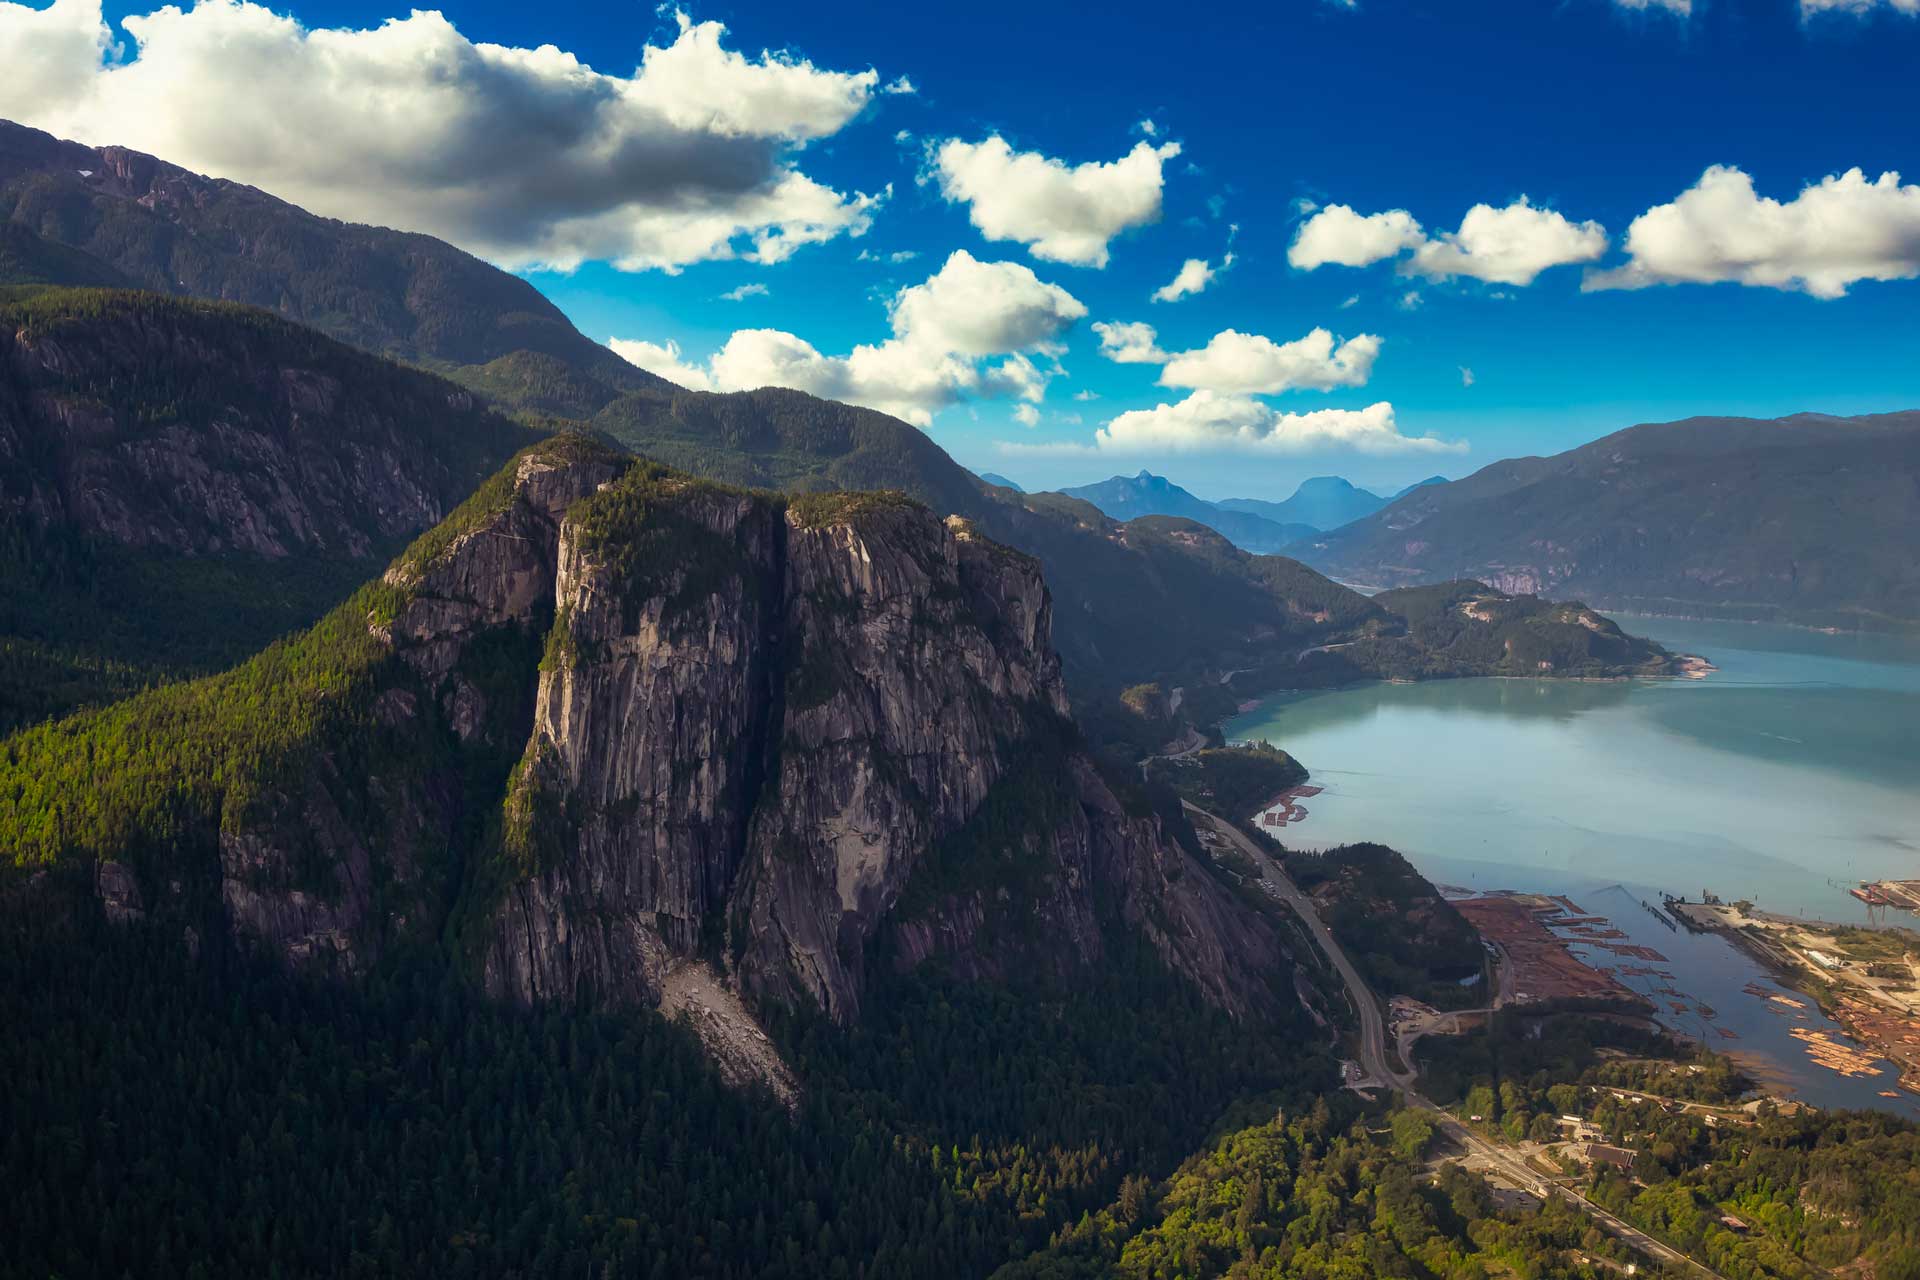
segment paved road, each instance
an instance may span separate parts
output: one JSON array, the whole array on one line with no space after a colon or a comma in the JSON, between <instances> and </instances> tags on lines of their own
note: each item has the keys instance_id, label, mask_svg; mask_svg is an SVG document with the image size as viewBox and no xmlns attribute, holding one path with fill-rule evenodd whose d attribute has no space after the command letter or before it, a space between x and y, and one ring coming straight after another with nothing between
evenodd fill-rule
<instances>
[{"instance_id":1,"label":"paved road","mask_svg":"<svg viewBox=\"0 0 1920 1280\"><path fill-rule=\"evenodd\" d=\"M1719 1274L1616 1217L1575 1190L1539 1174L1509 1149L1487 1141L1424 1097L1410 1091L1405 1094L1407 1103L1429 1113L1435 1124L1454 1141L1477 1154L1507 1175L1510 1180L1540 1197L1557 1196L1592 1216L1604 1229L1647 1256L1713 1280L1722 1280Z\"/></svg>"},{"instance_id":2,"label":"paved road","mask_svg":"<svg viewBox=\"0 0 1920 1280\"><path fill-rule=\"evenodd\" d=\"M1192 818L1221 834L1262 868L1266 882L1291 906L1346 984L1361 1025L1360 1065L1378 1081L1390 1081L1402 1091L1406 1104L1428 1113L1434 1123L1459 1145L1481 1156L1519 1186L1543 1198L1556 1195L1583 1210L1608 1231L1647 1256L1715 1280L1723 1280L1717 1273L1606 1211L1576 1191L1542 1175L1509 1149L1486 1140L1414 1090L1415 1074L1392 1071L1386 1057L1384 1023L1377 998L1340 947L1312 904L1265 851L1234 826L1199 808L1182 801Z\"/></svg>"},{"instance_id":3,"label":"paved road","mask_svg":"<svg viewBox=\"0 0 1920 1280\"><path fill-rule=\"evenodd\" d=\"M1392 1070L1387 1060L1385 1024L1376 998L1318 915L1316 908L1262 849L1237 828L1202 809L1182 801L1189 814L1221 834L1263 869L1265 881L1291 906L1346 984L1361 1026L1360 1063L1376 1081L1409 1091L1413 1077Z\"/></svg>"}]
</instances>

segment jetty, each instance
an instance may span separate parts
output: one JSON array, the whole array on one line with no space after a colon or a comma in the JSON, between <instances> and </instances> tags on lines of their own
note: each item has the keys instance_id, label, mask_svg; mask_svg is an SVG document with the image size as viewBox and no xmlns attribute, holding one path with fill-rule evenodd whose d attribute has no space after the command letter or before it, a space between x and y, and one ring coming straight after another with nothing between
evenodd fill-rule
<instances>
[{"instance_id":1,"label":"jetty","mask_svg":"<svg viewBox=\"0 0 1920 1280\"><path fill-rule=\"evenodd\" d=\"M1870 906L1890 906L1920 914L1920 880L1882 880L1862 883L1849 891L1852 896Z\"/></svg>"}]
</instances>

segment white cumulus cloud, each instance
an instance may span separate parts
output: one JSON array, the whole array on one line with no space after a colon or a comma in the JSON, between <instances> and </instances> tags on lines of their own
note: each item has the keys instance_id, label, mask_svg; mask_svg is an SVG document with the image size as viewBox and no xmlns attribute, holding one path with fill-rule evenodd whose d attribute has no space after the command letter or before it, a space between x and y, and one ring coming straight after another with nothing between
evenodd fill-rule
<instances>
[{"instance_id":1,"label":"white cumulus cloud","mask_svg":"<svg viewBox=\"0 0 1920 1280\"><path fill-rule=\"evenodd\" d=\"M768 286L763 283L755 282L742 285L719 295L721 299L732 301L743 301L750 297L759 296L767 296L769 292Z\"/></svg>"},{"instance_id":2,"label":"white cumulus cloud","mask_svg":"<svg viewBox=\"0 0 1920 1280\"><path fill-rule=\"evenodd\" d=\"M1106 357L1119 363L1161 363L1160 385L1189 391L1183 400L1121 413L1096 432L1092 443L1001 444L1008 452L1135 453L1205 449L1302 453L1343 450L1377 454L1462 451L1466 445L1427 437L1406 437L1399 432L1390 403L1380 401L1361 410L1327 409L1298 413L1281 411L1255 397L1301 390L1328 390L1366 385L1383 343L1377 335L1361 334L1342 341L1323 327L1287 343L1230 329L1218 333L1203 347L1176 353L1162 351L1154 327L1140 322L1101 322L1094 325Z\"/></svg>"},{"instance_id":3,"label":"white cumulus cloud","mask_svg":"<svg viewBox=\"0 0 1920 1280\"><path fill-rule=\"evenodd\" d=\"M1188 295L1200 293L1209 286L1221 270L1231 266L1234 256L1229 252L1219 270L1215 269L1208 260L1192 258L1186 260L1172 281L1153 292L1152 300L1158 302L1174 302Z\"/></svg>"},{"instance_id":4,"label":"white cumulus cloud","mask_svg":"<svg viewBox=\"0 0 1920 1280\"><path fill-rule=\"evenodd\" d=\"M1362 216L1346 204L1322 208L1303 224L1288 252L1291 265L1308 271L1326 265L1363 267L1413 251L1403 270L1437 279L1465 276L1493 283L1527 285L1549 267L1594 261L1604 254L1609 239L1597 222L1575 223L1553 210L1536 206L1524 195L1503 209L1479 203L1467 212L1458 230L1431 235L1404 209Z\"/></svg>"},{"instance_id":5,"label":"white cumulus cloud","mask_svg":"<svg viewBox=\"0 0 1920 1280\"><path fill-rule=\"evenodd\" d=\"M632 364L691 390L712 391L716 389L708 371L698 366L684 363L679 343L670 340L662 344L639 340L612 338L605 344L618 355Z\"/></svg>"},{"instance_id":6,"label":"white cumulus cloud","mask_svg":"<svg viewBox=\"0 0 1920 1280\"><path fill-rule=\"evenodd\" d=\"M1319 210L1302 225L1288 253L1289 262L1298 269L1311 270L1324 265L1360 267L1395 256L1425 242L1422 226L1404 209L1362 216L1348 206L1335 204Z\"/></svg>"},{"instance_id":7,"label":"white cumulus cloud","mask_svg":"<svg viewBox=\"0 0 1920 1280\"><path fill-rule=\"evenodd\" d=\"M1230 451L1291 454L1343 450L1376 455L1462 452L1466 444L1427 437L1409 437L1399 431L1391 403L1381 401L1359 410L1323 409L1300 413L1283 412L1251 397L1219 394L1202 389L1175 403L1121 413L1095 434L1095 444L1100 451L1131 453L1174 451Z\"/></svg>"},{"instance_id":8,"label":"white cumulus cloud","mask_svg":"<svg viewBox=\"0 0 1920 1280\"><path fill-rule=\"evenodd\" d=\"M1536 207L1524 195L1503 209L1477 203L1465 216L1458 231L1430 239L1414 251L1412 268L1434 280L1463 275L1492 283L1526 286L1550 267L1595 261L1605 253L1609 238L1598 222L1573 223L1555 210Z\"/></svg>"},{"instance_id":9,"label":"white cumulus cloud","mask_svg":"<svg viewBox=\"0 0 1920 1280\"><path fill-rule=\"evenodd\" d=\"M1162 364L1172 357L1158 347L1156 329L1143 322L1095 322L1091 327L1100 340L1101 352L1107 359L1124 364Z\"/></svg>"},{"instance_id":10,"label":"white cumulus cloud","mask_svg":"<svg viewBox=\"0 0 1920 1280\"><path fill-rule=\"evenodd\" d=\"M1017 152L997 134L975 144L953 137L939 146L932 159L941 192L947 200L967 203L971 222L988 239L1020 242L1038 259L1103 269L1108 264L1110 242L1124 231L1159 221L1162 206L1163 162L1180 154L1180 144L1139 142L1121 160L1072 165L1036 152Z\"/></svg>"},{"instance_id":11,"label":"white cumulus cloud","mask_svg":"<svg viewBox=\"0 0 1920 1280\"><path fill-rule=\"evenodd\" d=\"M1905 15L1920 15L1920 0L1800 0L1800 10L1804 19L1825 13L1836 13L1861 16L1883 7Z\"/></svg>"},{"instance_id":12,"label":"white cumulus cloud","mask_svg":"<svg viewBox=\"0 0 1920 1280\"><path fill-rule=\"evenodd\" d=\"M1038 365L1032 357L1057 355L1060 337L1086 314L1084 306L1063 288L1039 280L1030 269L1018 263L978 261L965 251L955 251L935 275L896 294L890 306L891 338L857 346L845 356L825 354L794 333L772 329L737 330L704 366L685 364L677 345L615 340L608 345L633 363L696 390L735 391L777 385L880 410L927 427L936 412L970 396L1012 398L1034 404L1042 400L1054 369Z\"/></svg>"},{"instance_id":13,"label":"white cumulus cloud","mask_svg":"<svg viewBox=\"0 0 1920 1280\"><path fill-rule=\"evenodd\" d=\"M1266 337L1227 329L1215 335L1205 347L1170 356L1159 379L1162 386L1196 389L1226 395L1271 394L1300 389L1322 390L1366 385L1382 343L1377 335L1362 334L1337 344L1332 332L1318 327L1303 337L1281 345Z\"/></svg>"},{"instance_id":14,"label":"white cumulus cloud","mask_svg":"<svg viewBox=\"0 0 1920 1280\"><path fill-rule=\"evenodd\" d=\"M1870 181L1858 167L1823 179L1785 202L1757 195L1751 177L1737 167L1715 166L1672 202L1649 209L1630 224L1624 245L1630 260L1618 268L1590 273L1583 286L1588 289L1638 288L1656 284L1737 282L1744 285L1802 291L1818 298L1839 298L1857 281L1906 279L1920 276L1920 185L1902 184L1899 173L1889 171Z\"/></svg>"},{"instance_id":15,"label":"white cumulus cloud","mask_svg":"<svg viewBox=\"0 0 1920 1280\"><path fill-rule=\"evenodd\" d=\"M1692 0L1613 0L1618 6L1625 9L1638 11L1655 10L1663 10L1682 17L1690 16Z\"/></svg>"},{"instance_id":16,"label":"white cumulus cloud","mask_svg":"<svg viewBox=\"0 0 1920 1280\"><path fill-rule=\"evenodd\" d=\"M843 194L805 175L796 163L805 144L840 132L881 92L877 71L832 71L776 51L750 58L723 46L724 26L680 16L672 43L646 47L631 75L604 74L555 46L515 47L470 41L442 13L420 9L367 29L312 29L258 4L212 0L125 17L123 42L103 20L99 0L58 0L45 10L0 0L0 115L89 143L128 145L203 172L257 185L327 216L431 232L510 267L570 267L601 259L628 270L666 269L720 257L779 262L804 245L865 231L880 195Z\"/></svg>"}]
</instances>

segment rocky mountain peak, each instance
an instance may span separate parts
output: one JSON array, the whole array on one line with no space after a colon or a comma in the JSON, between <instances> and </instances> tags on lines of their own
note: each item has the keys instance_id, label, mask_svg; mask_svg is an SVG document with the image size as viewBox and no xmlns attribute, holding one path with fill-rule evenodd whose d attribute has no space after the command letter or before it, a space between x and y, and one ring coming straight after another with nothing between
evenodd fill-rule
<instances>
[{"instance_id":1,"label":"rocky mountain peak","mask_svg":"<svg viewBox=\"0 0 1920 1280\"><path fill-rule=\"evenodd\" d=\"M40 865L100 868L85 881L114 912L265 950L316 973L365 974L397 943L451 939L490 994L523 1004L576 1000L685 1009L724 1069L788 1088L752 1016L774 1003L853 1020L877 972L936 960L975 977L1066 975L1098 961L1115 929L1134 931L1211 1001L1244 1016L1275 1008L1261 973L1284 962L1276 931L1183 848L1167 820L1118 795L1079 747L1051 634L1051 601L1036 561L895 493L782 496L701 481L569 436L530 447L314 630L221 677L165 688L18 738L8 775L33 782L0 798L0 830L38 833L25 855ZM93 734L141 742L143 751L82 806L54 780ZM156 811L140 807L154 794L184 797Z\"/></svg>"}]
</instances>

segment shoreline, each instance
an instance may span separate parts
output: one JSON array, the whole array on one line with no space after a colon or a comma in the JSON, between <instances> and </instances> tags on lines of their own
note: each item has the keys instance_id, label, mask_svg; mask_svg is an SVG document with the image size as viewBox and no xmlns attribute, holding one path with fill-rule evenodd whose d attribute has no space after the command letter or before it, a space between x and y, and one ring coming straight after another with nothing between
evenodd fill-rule
<instances>
[{"instance_id":1,"label":"shoreline","mask_svg":"<svg viewBox=\"0 0 1920 1280\"><path fill-rule=\"evenodd\" d=\"M1729 623L1758 626L1776 626L1832 635L1882 635L1920 639L1920 620L1880 615L1881 625L1844 625L1787 620L1779 617L1732 616L1711 614L1670 612L1616 603L1611 601L1640 598L1575 595L1575 599L1602 614L1702 623ZM1369 584L1326 574L1334 582L1368 598L1386 591L1436 584L1422 580L1386 585ZM1716 607L1703 602L1679 607ZM1301 560L1310 568L1317 568L1310 562ZM1719 606L1732 609L1739 605Z\"/></svg>"},{"instance_id":2,"label":"shoreline","mask_svg":"<svg viewBox=\"0 0 1920 1280\"><path fill-rule=\"evenodd\" d=\"M1251 740L1229 738L1224 729L1228 722L1250 713L1261 704L1280 696L1344 692L1375 684L1402 686L1428 685L1474 680L1489 680L1568 684L1618 684L1642 681L1704 680L1721 669L1710 660L1699 655L1675 654L1675 660L1683 669L1657 672L1639 671L1603 676L1492 673L1431 676L1420 678L1366 676L1340 684L1316 686L1275 686L1247 696L1232 715L1222 717L1211 726L1228 746L1245 745Z\"/></svg>"},{"instance_id":3,"label":"shoreline","mask_svg":"<svg viewBox=\"0 0 1920 1280\"><path fill-rule=\"evenodd\" d=\"M1774 618L1732 617L1682 613L1654 612L1632 607L1621 607L1589 602L1590 607L1611 617L1617 615L1629 617L1700 623L1721 623L1764 627L1769 626L1836 636L1886 636L1911 639L1920 637L1920 621L1889 619L1887 626L1843 626L1790 621Z\"/></svg>"},{"instance_id":4,"label":"shoreline","mask_svg":"<svg viewBox=\"0 0 1920 1280\"><path fill-rule=\"evenodd\" d=\"M1863 1022L1862 1013L1876 1012L1869 1002L1843 992L1838 984L1824 981L1801 964L1784 946L1761 938L1725 919L1720 908L1692 903L1670 903L1667 910L1692 930L1719 934L1753 960L1782 986L1814 1002L1819 1011L1843 1030L1848 1037L1894 1069L1897 1089L1920 1096L1920 1054L1892 1042L1887 1034ZM1890 1007L1883 1016L1899 1017ZM1825 922L1804 922L1817 925Z\"/></svg>"}]
</instances>

